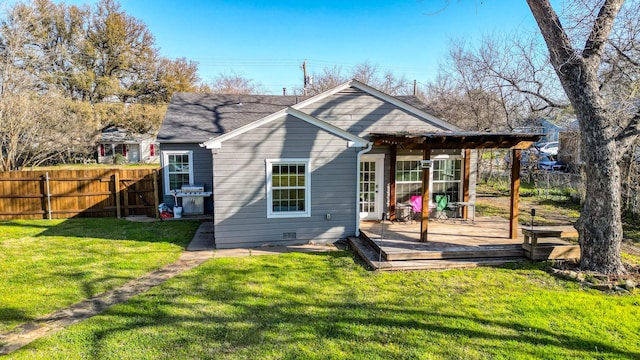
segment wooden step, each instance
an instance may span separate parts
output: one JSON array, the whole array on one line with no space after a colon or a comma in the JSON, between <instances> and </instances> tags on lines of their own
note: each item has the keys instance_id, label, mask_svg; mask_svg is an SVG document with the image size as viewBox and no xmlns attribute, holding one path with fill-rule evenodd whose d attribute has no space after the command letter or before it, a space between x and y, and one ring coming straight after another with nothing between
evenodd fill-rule
<instances>
[{"instance_id":1,"label":"wooden step","mask_svg":"<svg viewBox=\"0 0 640 360\"><path fill-rule=\"evenodd\" d=\"M433 270L457 268L470 268L482 266L498 266L508 263L524 261L524 257L474 258L445 260L447 259L389 261L382 257L379 252L371 247L369 242L363 239L356 237L349 237L349 244L360 257L374 270L383 271L418 270Z\"/></svg>"},{"instance_id":2,"label":"wooden step","mask_svg":"<svg viewBox=\"0 0 640 360\"><path fill-rule=\"evenodd\" d=\"M477 246L443 245L430 250L425 247L418 244L409 248L399 247L388 247L382 246L374 239L369 238L365 233L361 233L361 238L369 244L376 253L382 253L383 258L388 261L409 260L437 260L454 259L501 258L513 258L524 257L525 253L521 244L511 244L491 245Z\"/></svg>"},{"instance_id":3,"label":"wooden step","mask_svg":"<svg viewBox=\"0 0 640 360\"><path fill-rule=\"evenodd\" d=\"M572 244L562 245L564 244L543 243L539 243L535 245L529 244L523 244L522 247L526 257L532 260L546 260L553 259L557 260L562 259L580 259L580 249L579 245Z\"/></svg>"}]
</instances>

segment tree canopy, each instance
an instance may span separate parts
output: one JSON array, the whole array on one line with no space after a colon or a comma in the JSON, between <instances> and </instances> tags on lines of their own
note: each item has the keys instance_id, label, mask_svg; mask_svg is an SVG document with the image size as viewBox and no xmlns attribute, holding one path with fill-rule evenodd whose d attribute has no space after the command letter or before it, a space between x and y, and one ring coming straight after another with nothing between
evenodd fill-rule
<instances>
[{"instance_id":1,"label":"tree canopy","mask_svg":"<svg viewBox=\"0 0 640 360\"><path fill-rule=\"evenodd\" d=\"M24 166L38 165L52 159L68 161L62 154L89 154L99 131L111 125L117 125L135 132L155 131L159 126L168 102L175 91L196 91L200 89L197 63L184 59L171 59L161 56L150 31L142 21L125 13L116 0L101 0L92 7L55 3L51 0L35 0L28 3L19 2L8 8L0 21L0 133L0 144L4 150L0 156L0 170L18 169ZM70 126L70 119L80 126Z\"/></svg>"}]
</instances>

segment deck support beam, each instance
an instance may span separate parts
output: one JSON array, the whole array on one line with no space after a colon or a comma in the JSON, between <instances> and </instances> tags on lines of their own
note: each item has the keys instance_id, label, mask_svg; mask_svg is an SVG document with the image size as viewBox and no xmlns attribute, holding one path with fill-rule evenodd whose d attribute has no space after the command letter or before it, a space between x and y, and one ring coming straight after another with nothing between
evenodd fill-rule
<instances>
[{"instance_id":1,"label":"deck support beam","mask_svg":"<svg viewBox=\"0 0 640 360\"><path fill-rule=\"evenodd\" d=\"M512 149L511 160L511 188L510 211L510 222L509 235L511 239L518 239L518 226L519 204L520 175L521 149Z\"/></svg>"},{"instance_id":2,"label":"deck support beam","mask_svg":"<svg viewBox=\"0 0 640 360\"><path fill-rule=\"evenodd\" d=\"M471 149L464 149L464 157L463 190L463 202L468 203L470 200L470 183L471 161ZM465 205L462 209L462 218L466 220L469 215L469 207Z\"/></svg>"},{"instance_id":3,"label":"deck support beam","mask_svg":"<svg viewBox=\"0 0 640 360\"><path fill-rule=\"evenodd\" d=\"M429 195L430 191L429 187L430 179L430 166L428 167L422 167L422 203L421 226L421 232L420 241L425 242L427 241L428 233L429 203ZM429 161L431 157L431 147L424 147L423 152L423 160Z\"/></svg>"},{"instance_id":4,"label":"deck support beam","mask_svg":"<svg viewBox=\"0 0 640 360\"><path fill-rule=\"evenodd\" d=\"M393 221L397 220L396 213L396 171L397 151L397 147L394 145L390 147L390 162L389 185L389 206L390 220Z\"/></svg>"}]
</instances>

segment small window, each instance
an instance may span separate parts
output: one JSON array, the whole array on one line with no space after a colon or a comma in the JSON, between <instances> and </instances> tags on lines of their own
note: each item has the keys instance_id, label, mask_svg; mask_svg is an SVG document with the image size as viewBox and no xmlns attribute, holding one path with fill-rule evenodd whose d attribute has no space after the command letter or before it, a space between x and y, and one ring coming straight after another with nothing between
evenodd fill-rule
<instances>
[{"instance_id":1,"label":"small window","mask_svg":"<svg viewBox=\"0 0 640 360\"><path fill-rule=\"evenodd\" d=\"M278 159L276 160L266 160L267 180L267 201L268 205L267 214L267 218L290 217L310 217L310 172L308 159Z\"/></svg>"},{"instance_id":2,"label":"small window","mask_svg":"<svg viewBox=\"0 0 640 360\"><path fill-rule=\"evenodd\" d=\"M115 154L120 154L125 157L127 156L127 148L126 144L117 144L115 147Z\"/></svg>"},{"instance_id":3,"label":"small window","mask_svg":"<svg viewBox=\"0 0 640 360\"><path fill-rule=\"evenodd\" d=\"M165 193L167 194L172 190L180 189L184 185L193 184L193 155L191 151L168 151L162 152L163 156L163 169Z\"/></svg>"}]
</instances>

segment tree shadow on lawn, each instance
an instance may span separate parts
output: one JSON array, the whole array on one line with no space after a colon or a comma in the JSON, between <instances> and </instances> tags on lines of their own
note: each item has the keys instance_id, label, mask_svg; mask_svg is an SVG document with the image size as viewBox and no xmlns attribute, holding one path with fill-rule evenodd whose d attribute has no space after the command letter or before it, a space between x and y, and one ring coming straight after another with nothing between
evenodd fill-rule
<instances>
[{"instance_id":1,"label":"tree shadow on lawn","mask_svg":"<svg viewBox=\"0 0 640 360\"><path fill-rule=\"evenodd\" d=\"M214 358L219 355L244 349L260 353L266 341L270 348L281 349L285 354L303 348L311 348L321 340L338 342L335 347L343 347L343 351L364 352L366 347L376 347L381 356L393 358L401 354L384 349L385 344L392 343L405 352L413 350L420 354L426 338L450 339L452 346L460 339L467 338L466 347L473 347L472 342L479 341L472 353L492 346L480 344L485 340L491 343L510 344L501 351L535 354L534 347L544 346L593 354L594 349L601 355L608 353L615 356L638 358L640 353L621 350L603 341L591 341L523 323L489 320L470 316L452 315L434 312L400 309L380 302L362 303L349 301L315 303L312 307L320 309L316 315L300 310L311 305L293 301L275 301L271 304L247 304L242 298L262 295L254 293L237 294L241 298L230 305L239 310L239 314L217 315L202 309L201 305L193 305L167 300L154 303L156 311L151 314L141 311L125 311L120 308L112 309L98 321L103 325L90 335L94 340L91 353L100 354L107 344L102 342L113 336L125 337L134 330L136 338L156 332L162 333L162 342L139 345L146 347L162 346L161 351L184 348L188 343L196 343L207 348L206 352ZM129 302L130 308L149 308L148 302L136 300ZM179 313L196 313L196 316L180 315L160 310L168 307ZM215 294L201 295L201 301L215 301ZM240 323L246 325L240 330L229 325ZM401 336L409 332L422 333L422 337L415 335ZM450 349L443 348L442 354L450 354ZM354 311L363 316L353 316ZM156 326L164 329L153 330Z\"/></svg>"},{"instance_id":2,"label":"tree shadow on lawn","mask_svg":"<svg viewBox=\"0 0 640 360\"><path fill-rule=\"evenodd\" d=\"M638 358L640 352L626 351L608 342L586 339L580 336L580 331L570 334L532 325L524 321L505 321L437 311L438 306L419 303L406 304L408 294L394 300L371 282L354 286L350 279L335 279L340 286L318 288L309 283L314 274L300 278L293 274L279 282L271 277L284 270L296 271L295 266L272 264L273 272L257 278L252 276L256 270L251 267L215 265L218 260L212 260L201 269L186 273L95 318L56 337L53 342L67 341L74 336L91 339L91 349L74 349L101 356L112 356L117 344L121 344L122 351L136 353L150 349L171 357L183 355L186 350L191 356L213 358L232 355L237 356L267 354L304 356L305 352L321 351L323 346L330 346L338 354L350 354L355 357L372 351L378 357L403 357L422 354L426 351L435 355L465 355L465 348L472 354L491 354L494 347L498 354L512 353L540 355L536 350L539 346L550 347L543 353L568 356L577 353L603 356L607 353L617 357ZM328 257L327 261L351 256L346 252L317 255ZM377 291L379 296L367 295L368 291Z\"/></svg>"},{"instance_id":3,"label":"tree shadow on lawn","mask_svg":"<svg viewBox=\"0 0 640 360\"><path fill-rule=\"evenodd\" d=\"M157 242L167 242L175 244L185 248L191 240L201 222L195 221L153 222L132 222L124 219L106 218L72 218L44 229L45 230L36 235L40 237L49 236L54 236L88 238L94 238L110 240L126 240L159 243Z\"/></svg>"},{"instance_id":4,"label":"tree shadow on lawn","mask_svg":"<svg viewBox=\"0 0 640 360\"><path fill-rule=\"evenodd\" d=\"M82 295L74 299L67 303L61 303L55 308L51 308L49 315L30 316L23 308L13 308L5 306L0 307L0 336L5 331L1 329L10 329L6 331L13 332L32 329L32 326L36 328L51 321L58 320L59 313L68 307L75 304L79 301L91 298L99 294L132 280L136 279L139 276L118 276L113 274L97 277L91 277L91 271L77 271L73 272L63 271L64 272L54 273L42 280L54 287L60 278L73 279ZM37 299L47 295L40 294L31 295L30 300L39 301ZM113 283L116 285L111 286L107 283ZM33 305L25 304L28 307Z\"/></svg>"}]
</instances>

